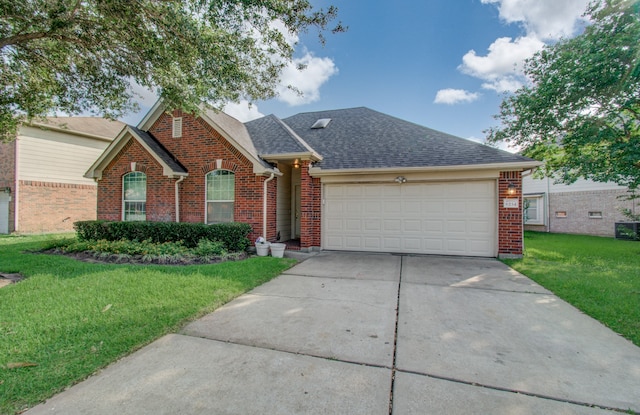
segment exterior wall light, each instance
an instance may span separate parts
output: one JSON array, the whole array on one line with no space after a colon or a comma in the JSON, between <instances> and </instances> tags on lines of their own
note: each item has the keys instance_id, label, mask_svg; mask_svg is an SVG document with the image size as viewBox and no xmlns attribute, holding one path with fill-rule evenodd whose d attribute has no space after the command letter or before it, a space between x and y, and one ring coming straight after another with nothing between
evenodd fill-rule
<instances>
[{"instance_id":1,"label":"exterior wall light","mask_svg":"<svg viewBox=\"0 0 640 415\"><path fill-rule=\"evenodd\" d=\"M293 167L294 169L298 169L300 166L298 159L297 161L296 159L293 163Z\"/></svg>"},{"instance_id":2,"label":"exterior wall light","mask_svg":"<svg viewBox=\"0 0 640 415\"><path fill-rule=\"evenodd\" d=\"M515 195L517 190L516 186L512 183L509 183L508 187L507 188L507 195L512 196L514 196Z\"/></svg>"},{"instance_id":3,"label":"exterior wall light","mask_svg":"<svg viewBox=\"0 0 640 415\"><path fill-rule=\"evenodd\" d=\"M394 180L396 183L400 183L400 184L408 182L407 181L407 179L403 176L399 176L394 179Z\"/></svg>"}]
</instances>

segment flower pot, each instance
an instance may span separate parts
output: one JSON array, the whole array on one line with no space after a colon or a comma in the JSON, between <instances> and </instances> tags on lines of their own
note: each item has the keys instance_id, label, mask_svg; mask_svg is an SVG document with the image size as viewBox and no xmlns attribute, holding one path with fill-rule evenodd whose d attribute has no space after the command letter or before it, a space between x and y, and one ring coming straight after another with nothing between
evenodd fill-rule
<instances>
[{"instance_id":1,"label":"flower pot","mask_svg":"<svg viewBox=\"0 0 640 415\"><path fill-rule=\"evenodd\" d=\"M269 242L265 242L263 243L257 243L255 244L256 250L258 256L267 256L269 252L270 243Z\"/></svg>"},{"instance_id":2,"label":"flower pot","mask_svg":"<svg viewBox=\"0 0 640 415\"><path fill-rule=\"evenodd\" d=\"M270 245L271 253L272 257L281 258L284 256L284 252L286 247L286 244L280 243L273 243Z\"/></svg>"}]
</instances>

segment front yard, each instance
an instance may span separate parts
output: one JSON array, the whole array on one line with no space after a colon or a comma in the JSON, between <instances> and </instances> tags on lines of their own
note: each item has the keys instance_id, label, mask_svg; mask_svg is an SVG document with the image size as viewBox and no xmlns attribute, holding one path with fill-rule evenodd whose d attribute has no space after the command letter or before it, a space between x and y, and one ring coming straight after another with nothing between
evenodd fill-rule
<instances>
[{"instance_id":1,"label":"front yard","mask_svg":"<svg viewBox=\"0 0 640 415\"><path fill-rule=\"evenodd\" d=\"M0 237L0 273L21 273L26 277L23 281L0 289L0 414L12 414L37 403L92 374L97 370L166 334L177 330L187 322L208 313L241 294L273 278L293 264L294 260L266 257L208 265L174 266L132 265L112 265L81 262L64 256L36 254L23 252L42 248L50 242L51 237Z\"/></svg>"},{"instance_id":2,"label":"front yard","mask_svg":"<svg viewBox=\"0 0 640 415\"><path fill-rule=\"evenodd\" d=\"M525 236L525 254L522 260L508 260L504 262L553 292L558 296L636 344L640 347L640 242L589 236L527 232Z\"/></svg>"}]
</instances>

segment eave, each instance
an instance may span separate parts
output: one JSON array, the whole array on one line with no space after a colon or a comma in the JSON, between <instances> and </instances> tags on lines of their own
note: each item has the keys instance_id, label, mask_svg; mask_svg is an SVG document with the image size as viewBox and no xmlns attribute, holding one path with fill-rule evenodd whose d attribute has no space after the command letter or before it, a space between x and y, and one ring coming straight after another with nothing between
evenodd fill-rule
<instances>
[{"instance_id":1,"label":"eave","mask_svg":"<svg viewBox=\"0 0 640 415\"><path fill-rule=\"evenodd\" d=\"M542 165L542 162L536 161L524 161L522 162L499 163L460 165L434 166L406 167L372 168L332 169L323 169L319 167L309 167L309 174L314 177L346 175L364 175L387 174L418 173L424 172L427 173L435 172L485 170L510 171L524 171Z\"/></svg>"}]
</instances>

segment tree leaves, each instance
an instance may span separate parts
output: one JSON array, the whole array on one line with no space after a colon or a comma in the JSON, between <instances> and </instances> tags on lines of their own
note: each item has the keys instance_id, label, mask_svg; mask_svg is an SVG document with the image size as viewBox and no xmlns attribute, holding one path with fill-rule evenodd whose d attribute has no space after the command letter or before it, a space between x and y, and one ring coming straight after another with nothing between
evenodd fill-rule
<instances>
[{"instance_id":1,"label":"tree leaves","mask_svg":"<svg viewBox=\"0 0 640 415\"><path fill-rule=\"evenodd\" d=\"M136 109L131 81L148 88L156 89L169 109L180 108L194 113L204 101L216 105L243 98L252 100L274 97L279 72L292 59L293 49L288 36L315 26L321 34L336 16L337 9L314 10L308 0L165 0L107 1L36 0L25 2L0 0L0 140L13 138L19 122L57 112L76 113L88 112L114 118ZM339 22L331 31L344 31Z\"/></svg>"},{"instance_id":2,"label":"tree leaves","mask_svg":"<svg viewBox=\"0 0 640 415\"><path fill-rule=\"evenodd\" d=\"M521 148L524 154L545 162L544 172L568 184L581 177L598 181L611 181L635 190L640 184L640 43L640 15L637 3L627 0L601 0L591 3L588 13L592 21L583 34L547 47L526 62L525 73L532 82L505 99L496 118L502 125L487 130L489 142L505 141Z\"/></svg>"}]
</instances>

